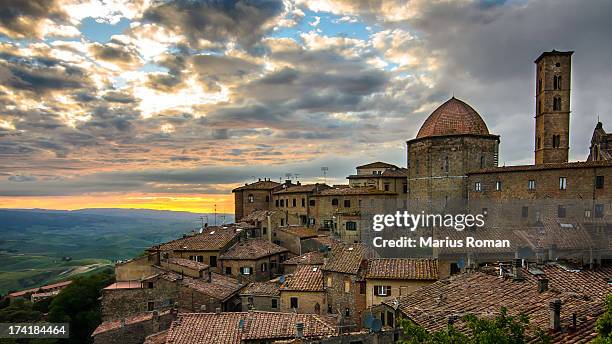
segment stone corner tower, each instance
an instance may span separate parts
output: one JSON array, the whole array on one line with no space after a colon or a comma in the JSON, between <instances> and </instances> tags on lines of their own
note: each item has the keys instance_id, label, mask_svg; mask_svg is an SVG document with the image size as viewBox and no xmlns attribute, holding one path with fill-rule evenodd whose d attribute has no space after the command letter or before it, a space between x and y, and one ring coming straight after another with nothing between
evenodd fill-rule
<instances>
[{"instance_id":1,"label":"stone corner tower","mask_svg":"<svg viewBox=\"0 0 612 344\"><path fill-rule=\"evenodd\" d=\"M569 143L571 68L571 57L574 51L559 51L553 50L542 54L535 60L536 66L536 110L535 117L536 121L535 140L535 164L558 163L568 162Z\"/></svg>"}]
</instances>

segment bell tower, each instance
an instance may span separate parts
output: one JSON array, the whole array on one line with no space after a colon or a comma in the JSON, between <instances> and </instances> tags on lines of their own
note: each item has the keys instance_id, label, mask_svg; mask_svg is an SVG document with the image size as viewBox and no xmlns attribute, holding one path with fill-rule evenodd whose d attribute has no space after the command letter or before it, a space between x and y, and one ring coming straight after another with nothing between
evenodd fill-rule
<instances>
[{"instance_id":1,"label":"bell tower","mask_svg":"<svg viewBox=\"0 0 612 344\"><path fill-rule=\"evenodd\" d=\"M542 54L535 60L536 66L536 109L535 118L536 122L535 139L535 164L558 163L568 162L569 143L570 90L571 82L571 57L574 51L559 51L553 50Z\"/></svg>"}]
</instances>

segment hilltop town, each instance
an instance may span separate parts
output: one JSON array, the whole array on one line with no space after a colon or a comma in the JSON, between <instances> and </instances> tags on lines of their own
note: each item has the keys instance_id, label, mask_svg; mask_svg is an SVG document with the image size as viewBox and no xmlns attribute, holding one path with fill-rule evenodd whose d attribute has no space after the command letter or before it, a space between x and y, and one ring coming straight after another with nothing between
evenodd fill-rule
<instances>
[{"instance_id":1,"label":"hilltop town","mask_svg":"<svg viewBox=\"0 0 612 344\"><path fill-rule=\"evenodd\" d=\"M529 315L528 335L544 330L555 342L580 343L594 339L596 319L605 312L604 297L612 292L612 250L612 134L606 133L602 123L592 123L595 127L586 161L569 162L571 61L572 53L552 50L536 58L534 165L498 166L500 136L490 132L483 117L472 106L454 97L442 104L425 120L416 136L406 142L406 167L377 161L357 167L346 185L306 184L290 180L280 183L265 177L234 189L236 223L219 226L204 225L199 231L147 249L141 256L115 264L116 281L102 290L102 322L92 335L95 343L393 343L403 335L399 319L407 319L431 332L452 324L460 331L468 331L462 315L472 314L491 318L505 306L510 314ZM372 215L398 211L483 214L486 218L485 230L433 227L424 229L435 240L458 240L469 236L477 239L508 240L510 247L470 248L439 247L430 250L376 249L372 246Z\"/></svg>"}]
</instances>

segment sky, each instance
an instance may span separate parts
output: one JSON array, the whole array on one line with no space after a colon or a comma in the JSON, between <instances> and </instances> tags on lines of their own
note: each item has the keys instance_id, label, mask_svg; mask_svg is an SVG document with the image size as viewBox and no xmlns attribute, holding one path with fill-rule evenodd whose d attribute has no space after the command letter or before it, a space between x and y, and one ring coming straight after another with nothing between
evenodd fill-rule
<instances>
[{"instance_id":1,"label":"sky","mask_svg":"<svg viewBox=\"0 0 612 344\"><path fill-rule=\"evenodd\" d=\"M405 141L414 138L425 117L453 95L479 111L491 133L501 135L500 165L529 164L533 162L535 60L544 50L573 50L570 160L584 160L598 117L611 132L612 29L609 24L612 1L528 0L506 1L468 0L270 0L248 1L190 0L169 1L69 0L6 0L0 9L0 208L75 209L93 207L144 208L201 212L233 212L232 188L261 178L342 184L358 165L378 160L406 166ZM325 178L320 168L324 166L329 168Z\"/></svg>"}]
</instances>

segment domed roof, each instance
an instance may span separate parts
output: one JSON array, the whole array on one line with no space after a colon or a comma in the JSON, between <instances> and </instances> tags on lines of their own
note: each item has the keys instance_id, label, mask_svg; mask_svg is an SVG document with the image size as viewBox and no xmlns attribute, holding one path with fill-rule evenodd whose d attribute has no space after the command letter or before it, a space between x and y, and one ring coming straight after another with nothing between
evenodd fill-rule
<instances>
[{"instance_id":1,"label":"domed roof","mask_svg":"<svg viewBox=\"0 0 612 344\"><path fill-rule=\"evenodd\" d=\"M416 138L435 136L458 135L467 134L488 135L489 131L484 121L478 113L468 104L454 97L453 97L436 109L425 121L419 131Z\"/></svg>"}]
</instances>

